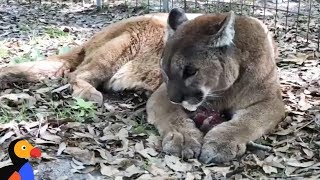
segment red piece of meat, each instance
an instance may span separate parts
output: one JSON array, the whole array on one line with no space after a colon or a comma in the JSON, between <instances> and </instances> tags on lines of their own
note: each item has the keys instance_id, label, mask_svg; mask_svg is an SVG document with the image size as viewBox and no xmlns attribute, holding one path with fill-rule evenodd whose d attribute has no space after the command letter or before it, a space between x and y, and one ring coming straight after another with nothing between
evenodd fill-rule
<instances>
[{"instance_id":1,"label":"red piece of meat","mask_svg":"<svg viewBox=\"0 0 320 180\"><path fill-rule=\"evenodd\" d=\"M221 115L221 113L212 109L203 108L198 110L197 109L195 116L191 119L193 119L198 129L199 128L202 132L206 133L215 126L225 121L226 121Z\"/></svg>"}]
</instances>

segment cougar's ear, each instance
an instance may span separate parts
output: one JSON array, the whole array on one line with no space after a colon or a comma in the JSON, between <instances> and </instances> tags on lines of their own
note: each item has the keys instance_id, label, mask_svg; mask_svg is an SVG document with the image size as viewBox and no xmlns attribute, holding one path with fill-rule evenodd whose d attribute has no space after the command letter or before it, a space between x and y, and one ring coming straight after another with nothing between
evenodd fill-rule
<instances>
[{"instance_id":1,"label":"cougar's ear","mask_svg":"<svg viewBox=\"0 0 320 180\"><path fill-rule=\"evenodd\" d=\"M232 45L235 33L234 25L235 23L235 15L233 11L230 11L226 17L219 25L219 29L217 33L213 35L213 41L212 43L214 47L220 47Z\"/></svg>"},{"instance_id":2,"label":"cougar's ear","mask_svg":"<svg viewBox=\"0 0 320 180\"><path fill-rule=\"evenodd\" d=\"M183 9L179 8L173 8L169 13L168 19L167 21L168 25L171 29L175 31L178 27L180 25L186 21L188 20L188 19Z\"/></svg>"}]
</instances>

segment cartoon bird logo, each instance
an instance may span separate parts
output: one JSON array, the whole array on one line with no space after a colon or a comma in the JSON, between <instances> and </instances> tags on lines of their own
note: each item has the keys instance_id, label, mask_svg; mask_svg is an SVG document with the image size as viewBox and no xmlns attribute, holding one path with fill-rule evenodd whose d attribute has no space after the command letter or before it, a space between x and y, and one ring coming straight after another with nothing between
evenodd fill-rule
<instances>
[{"instance_id":1,"label":"cartoon bird logo","mask_svg":"<svg viewBox=\"0 0 320 180\"><path fill-rule=\"evenodd\" d=\"M32 157L33 158L38 158L41 156L41 152L39 148L36 148L32 146L29 142L23 139L16 139L10 143L8 150L9 156L13 164L13 165L6 166L1 168L0 171L0 180L34 180L34 173L31 165L28 160L28 158Z\"/></svg>"}]
</instances>

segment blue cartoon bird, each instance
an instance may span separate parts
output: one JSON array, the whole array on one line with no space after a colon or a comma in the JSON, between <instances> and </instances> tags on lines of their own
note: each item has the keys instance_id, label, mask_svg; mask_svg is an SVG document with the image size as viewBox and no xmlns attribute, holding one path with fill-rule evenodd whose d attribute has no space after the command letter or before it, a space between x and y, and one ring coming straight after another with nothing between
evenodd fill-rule
<instances>
[{"instance_id":1,"label":"blue cartoon bird","mask_svg":"<svg viewBox=\"0 0 320 180\"><path fill-rule=\"evenodd\" d=\"M39 148L36 148L32 146L29 142L23 139L16 139L10 143L8 150L9 156L11 160L13 165L6 166L1 168L0 171L0 180L34 180L34 173L31 165L28 160L29 157L38 158L41 156L41 152Z\"/></svg>"}]
</instances>

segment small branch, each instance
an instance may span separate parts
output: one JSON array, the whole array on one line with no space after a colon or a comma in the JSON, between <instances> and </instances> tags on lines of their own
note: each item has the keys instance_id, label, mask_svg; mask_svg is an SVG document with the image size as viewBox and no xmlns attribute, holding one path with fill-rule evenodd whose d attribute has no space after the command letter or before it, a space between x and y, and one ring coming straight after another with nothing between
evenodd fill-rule
<instances>
[{"instance_id":1,"label":"small branch","mask_svg":"<svg viewBox=\"0 0 320 180\"><path fill-rule=\"evenodd\" d=\"M269 152L273 151L272 147L267 146L260 144L258 144L252 141L251 141L247 143L247 147L252 149L261 150Z\"/></svg>"},{"instance_id":2,"label":"small branch","mask_svg":"<svg viewBox=\"0 0 320 180\"><path fill-rule=\"evenodd\" d=\"M295 130L294 133L298 132L299 131L309 125L315 121L313 120L312 120L308 122L303 125Z\"/></svg>"},{"instance_id":3,"label":"small branch","mask_svg":"<svg viewBox=\"0 0 320 180\"><path fill-rule=\"evenodd\" d=\"M254 177L247 175L249 174L244 173L241 173L242 175L251 180L255 180L255 178L252 178Z\"/></svg>"}]
</instances>

